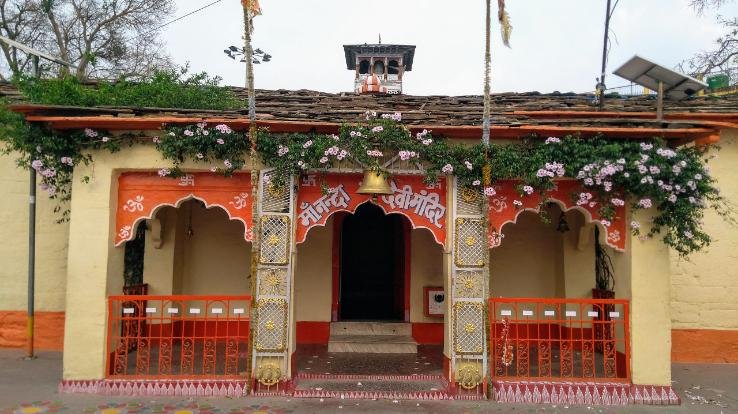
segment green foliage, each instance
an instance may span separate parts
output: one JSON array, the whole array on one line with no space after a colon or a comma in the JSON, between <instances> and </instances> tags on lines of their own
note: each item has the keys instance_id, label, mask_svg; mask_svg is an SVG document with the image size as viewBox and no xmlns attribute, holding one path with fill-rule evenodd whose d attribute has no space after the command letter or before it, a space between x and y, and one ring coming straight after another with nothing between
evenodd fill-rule
<instances>
[{"instance_id":1,"label":"green foliage","mask_svg":"<svg viewBox=\"0 0 738 414\"><path fill-rule=\"evenodd\" d=\"M242 169L245 163L245 154L250 148L250 142L243 132L235 132L225 125L220 125L210 128L203 122L194 126L180 127L170 127L164 136L153 138L157 148L165 159L170 160L173 164L173 168L163 168L158 172L162 176L178 176L182 174L180 165L187 160L202 163L209 163L212 172L219 172L229 177L233 172Z\"/></svg>"},{"instance_id":2,"label":"green foliage","mask_svg":"<svg viewBox=\"0 0 738 414\"><path fill-rule=\"evenodd\" d=\"M18 88L29 101L40 104L78 106L120 106L223 110L243 108L244 103L235 96L230 88L219 86L220 78L210 76L206 73L188 74L186 69L160 71L149 77L137 82L130 82L124 79L113 83L101 81L94 87L82 83L73 76L59 79L39 79L26 77L20 78L16 81Z\"/></svg>"},{"instance_id":3,"label":"green foliage","mask_svg":"<svg viewBox=\"0 0 738 414\"><path fill-rule=\"evenodd\" d=\"M428 183L443 175L455 175L461 186L474 188L494 196L494 186L482 187L486 180L483 171L491 169L490 183L500 180L520 180L518 190L521 198L531 195L535 191L544 194L555 185L555 180L564 178L577 179L582 183L583 192L571 195L574 202L599 206L599 213L606 220L612 220L617 207L629 202L632 209L656 207L656 214L643 236L650 237L657 235L682 255L703 249L710 243L710 237L703 231L702 220L705 209L712 208L730 220L730 213L706 167L705 148L687 147L670 149L659 139L645 141L611 140L600 137L585 139L573 136L543 140L532 137L516 143L485 146L481 144L472 146L449 143L425 131L413 135L406 127L389 119L377 119L368 115L367 123L360 125L342 125L339 135L305 134L269 134L262 130L257 139L257 150L265 163L277 171L277 179L282 184L289 176L304 174L307 170L327 172L329 168L341 168L349 159L369 170L385 172L381 163L396 155L423 166ZM634 234L641 235L640 222L631 224Z\"/></svg>"}]
</instances>

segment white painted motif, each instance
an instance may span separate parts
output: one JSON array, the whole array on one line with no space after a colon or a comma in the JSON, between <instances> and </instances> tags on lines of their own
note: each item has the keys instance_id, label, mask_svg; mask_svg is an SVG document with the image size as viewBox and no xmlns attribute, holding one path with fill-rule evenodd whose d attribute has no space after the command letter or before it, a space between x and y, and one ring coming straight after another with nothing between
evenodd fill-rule
<instances>
[{"instance_id":1,"label":"white painted motif","mask_svg":"<svg viewBox=\"0 0 738 414\"><path fill-rule=\"evenodd\" d=\"M133 199L129 199L123 207L123 210L133 212L140 211L138 212L143 211L143 203L144 197L141 195L137 195Z\"/></svg>"},{"instance_id":2,"label":"white painted motif","mask_svg":"<svg viewBox=\"0 0 738 414\"><path fill-rule=\"evenodd\" d=\"M351 198L349 194L345 192L343 183L334 188L327 194L323 196L311 204L303 201L300 206L301 212L297 215L301 220L301 224L304 226L319 222L323 219L324 215L329 214L331 208L347 208Z\"/></svg>"},{"instance_id":3,"label":"white painted motif","mask_svg":"<svg viewBox=\"0 0 738 414\"><path fill-rule=\"evenodd\" d=\"M182 176L181 175L178 185L181 186L195 186L195 178L193 174L186 174Z\"/></svg>"},{"instance_id":4,"label":"white painted motif","mask_svg":"<svg viewBox=\"0 0 738 414\"><path fill-rule=\"evenodd\" d=\"M415 193L410 185L404 185L400 190L397 186L393 179L390 183L390 187L394 194L382 196L380 199L394 209L409 210L414 208L414 213L422 217L425 217L438 228L444 227L439 221L444 217L446 211L446 207L440 203L440 197L439 193L422 190L418 193Z\"/></svg>"},{"instance_id":5,"label":"white painted motif","mask_svg":"<svg viewBox=\"0 0 738 414\"><path fill-rule=\"evenodd\" d=\"M247 205L246 201L249 195L246 193L241 193L238 195L233 197L233 201L229 202L229 204L234 206L234 208L238 210L242 209L247 206Z\"/></svg>"}]
</instances>

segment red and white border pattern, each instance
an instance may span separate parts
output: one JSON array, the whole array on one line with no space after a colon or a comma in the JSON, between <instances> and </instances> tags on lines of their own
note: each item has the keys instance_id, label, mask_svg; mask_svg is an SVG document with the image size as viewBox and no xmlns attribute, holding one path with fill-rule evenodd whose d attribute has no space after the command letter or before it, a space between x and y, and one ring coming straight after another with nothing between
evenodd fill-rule
<instances>
[{"instance_id":1,"label":"red and white border pattern","mask_svg":"<svg viewBox=\"0 0 738 414\"><path fill-rule=\"evenodd\" d=\"M240 397L245 395L248 390L248 380L114 380L104 379L102 380L62 380L58 387L59 393L86 394L93 394L113 396L173 396L196 397L220 396L227 397Z\"/></svg>"},{"instance_id":2,"label":"red and white border pattern","mask_svg":"<svg viewBox=\"0 0 738 414\"><path fill-rule=\"evenodd\" d=\"M492 400L502 403L539 404L603 405L624 405L639 404L662 405L678 405L682 402L679 397L670 386L635 385L619 383L561 382L500 381L492 381Z\"/></svg>"}]
</instances>

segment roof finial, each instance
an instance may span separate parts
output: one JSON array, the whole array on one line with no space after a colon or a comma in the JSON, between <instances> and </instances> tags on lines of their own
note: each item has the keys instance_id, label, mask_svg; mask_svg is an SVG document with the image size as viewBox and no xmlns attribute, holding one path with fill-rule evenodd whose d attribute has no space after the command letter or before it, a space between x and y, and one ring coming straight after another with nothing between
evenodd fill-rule
<instances>
[{"instance_id":1,"label":"roof finial","mask_svg":"<svg viewBox=\"0 0 738 414\"><path fill-rule=\"evenodd\" d=\"M381 35L381 33L379 33L379 37L378 42L380 44L382 44Z\"/></svg>"}]
</instances>

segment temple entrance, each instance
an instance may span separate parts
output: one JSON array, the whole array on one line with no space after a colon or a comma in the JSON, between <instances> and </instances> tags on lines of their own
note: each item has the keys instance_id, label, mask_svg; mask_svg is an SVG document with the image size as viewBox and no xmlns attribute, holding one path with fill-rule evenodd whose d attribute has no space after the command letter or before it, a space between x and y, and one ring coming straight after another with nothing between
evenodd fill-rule
<instances>
[{"instance_id":1,"label":"temple entrance","mask_svg":"<svg viewBox=\"0 0 738 414\"><path fill-rule=\"evenodd\" d=\"M346 216L342 224L340 245L339 268L340 281L339 294L339 320L403 321L405 317L405 224L402 216L394 214L387 215L377 206L369 202L359 207L353 215Z\"/></svg>"}]
</instances>

